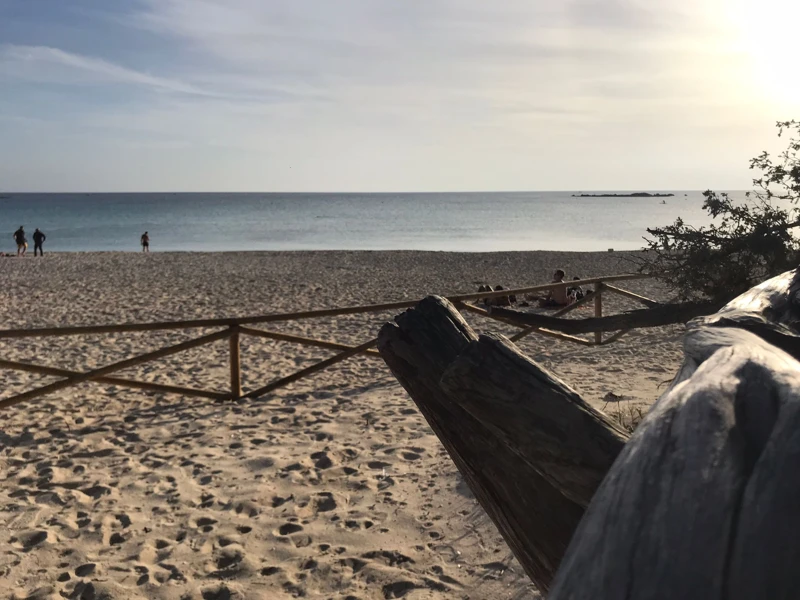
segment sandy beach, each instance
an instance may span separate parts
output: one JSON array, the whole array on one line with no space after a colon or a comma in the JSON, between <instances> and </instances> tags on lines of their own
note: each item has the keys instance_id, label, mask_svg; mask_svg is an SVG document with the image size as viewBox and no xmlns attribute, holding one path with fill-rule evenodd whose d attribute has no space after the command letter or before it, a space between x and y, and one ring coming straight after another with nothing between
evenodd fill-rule
<instances>
[{"instance_id":1,"label":"sandy beach","mask_svg":"<svg viewBox=\"0 0 800 600\"><path fill-rule=\"evenodd\" d=\"M0 596L13 598L226 599L316 598L344 600L503 599L525 600L539 597L409 397L378 357L359 356L258 399L229 403L88 383L4 410L0 444L0 546ZM516 252L512 253L336 252L49 254L42 259L0 258L1 329L243 316L417 299L429 294L472 293L482 284L518 287L548 282L555 267L585 278L633 271L623 253ZM599 407L624 418L651 405L679 367L682 326L635 331L606 347L586 347L532 335L519 342L520 348ZM191 330L0 341L3 358L84 371L214 331ZM222 341L122 372L120 377L225 391L229 386L228 345ZM249 390L333 355L334 351L243 336L241 351L244 387ZM369 340L397 311L270 324L269 329L354 345ZM55 379L3 370L3 398ZM660 300L669 299L664 289L650 280L627 282L620 287ZM477 330L511 334L514 328L470 314L466 318ZM639 307L629 300L610 295L604 302L607 313ZM590 316L592 308L576 310L577 316Z\"/></svg>"}]
</instances>

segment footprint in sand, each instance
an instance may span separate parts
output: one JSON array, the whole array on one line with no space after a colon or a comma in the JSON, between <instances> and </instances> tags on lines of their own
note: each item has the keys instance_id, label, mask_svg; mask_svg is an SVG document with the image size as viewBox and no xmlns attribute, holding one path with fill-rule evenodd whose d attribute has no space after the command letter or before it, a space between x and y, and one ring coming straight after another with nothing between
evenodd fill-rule
<instances>
[{"instance_id":1,"label":"footprint in sand","mask_svg":"<svg viewBox=\"0 0 800 600\"><path fill-rule=\"evenodd\" d=\"M293 500L293 495L285 498L277 496L272 497L272 507L275 508L279 507L288 502Z\"/></svg>"},{"instance_id":2,"label":"footprint in sand","mask_svg":"<svg viewBox=\"0 0 800 600\"><path fill-rule=\"evenodd\" d=\"M333 466L333 462L325 451L322 451L311 454L311 459L314 460L314 464L315 468L323 470L331 468Z\"/></svg>"},{"instance_id":3,"label":"footprint in sand","mask_svg":"<svg viewBox=\"0 0 800 600\"><path fill-rule=\"evenodd\" d=\"M119 514L115 515L116 520L119 522L124 529L129 527L132 523L130 518L127 514Z\"/></svg>"},{"instance_id":4,"label":"footprint in sand","mask_svg":"<svg viewBox=\"0 0 800 600\"><path fill-rule=\"evenodd\" d=\"M236 590L229 587L223 584L218 584L218 585L206 588L201 591L202 599L205 600L243 600L244 596Z\"/></svg>"},{"instance_id":5,"label":"footprint in sand","mask_svg":"<svg viewBox=\"0 0 800 600\"><path fill-rule=\"evenodd\" d=\"M337 504L331 492L321 492L312 498L312 505L314 513L327 512L337 509Z\"/></svg>"},{"instance_id":6,"label":"footprint in sand","mask_svg":"<svg viewBox=\"0 0 800 600\"><path fill-rule=\"evenodd\" d=\"M302 534L300 535L295 535L290 538L292 542L296 548L304 548L310 546L314 540L308 535Z\"/></svg>"},{"instance_id":7,"label":"footprint in sand","mask_svg":"<svg viewBox=\"0 0 800 600\"><path fill-rule=\"evenodd\" d=\"M214 563L218 570L211 575L221 578L228 578L234 576L243 570L244 553L241 546L234 547L229 546L220 551Z\"/></svg>"},{"instance_id":8,"label":"footprint in sand","mask_svg":"<svg viewBox=\"0 0 800 600\"><path fill-rule=\"evenodd\" d=\"M141 586L149 583L150 577L149 570L146 566L142 565L137 565L133 568L139 575L139 576L136 582L136 586Z\"/></svg>"},{"instance_id":9,"label":"footprint in sand","mask_svg":"<svg viewBox=\"0 0 800 600\"><path fill-rule=\"evenodd\" d=\"M391 464L383 461L375 460L376 461L371 461L366 464L370 469L377 470L381 470L391 466Z\"/></svg>"},{"instance_id":10,"label":"footprint in sand","mask_svg":"<svg viewBox=\"0 0 800 600\"><path fill-rule=\"evenodd\" d=\"M303 527L295 523L285 523L278 528L278 535L286 536L303 531Z\"/></svg>"},{"instance_id":11,"label":"footprint in sand","mask_svg":"<svg viewBox=\"0 0 800 600\"><path fill-rule=\"evenodd\" d=\"M215 523L219 522L215 519L208 517L202 517L195 520L195 526L203 532L206 533L213 531Z\"/></svg>"},{"instance_id":12,"label":"footprint in sand","mask_svg":"<svg viewBox=\"0 0 800 600\"><path fill-rule=\"evenodd\" d=\"M9 540L14 547L20 548L24 551L27 552L37 547L46 542L53 543L58 541L52 533L44 530L30 530L21 532Z\"/></svg>"},{"instance_id":13,"label":"footprint in sand","mask_svg":"<svg viewBox=\"0 0 800 600\"><path fill-rule=\"evenodd\" d=\"M384 585L382 589L383 597L388 600L390 599L401 598L419 586L411 581L400 581Z\"/></svg>"},{"instance_id":14,"label":"footprint in sand","mask_svg":"<svg viewBox=\"0 0 800 600\"><path fill-rule=\"evenodd\" d=\"M90 575L95 572L96 568L96 563L87 563L77 567L74 572L77 577L86 577Z\"/></svg>"},{"instance_id":15,"label":"footprint in sand","mask_svg":"<svg viewBox=\"0 0 800 600\"><path fill-rule=\"evenodd\" d=\"M120 545L124 543L126 539L121 533L115 532L110 536L109 541L109 545Z\"/></svg>"},{"instance_id":16,"label":"footprint in sand","mask_svg":"<svg viewBox=\"0 0 800 600\"><path fill-rule=\"evenodd\" d=\"M274 465L274 460L269 457L260 457L258 458L250 459L245 462L246 467L251 471L259 471L264 470L270 468Z\"/></svg>"},{"instance_id":17,"label":"footprint in sand","mask_svg":"<svg viewBox=\"0 0 800 600\"><path fill-rule=\"evenodd\" d=\"M240 502L235 505L234 512L238 515L244 514L248 517L253 518L257 516L260 512L259 508L254 504L248 501L246 502Z\"/></svg>"}]
</instances>

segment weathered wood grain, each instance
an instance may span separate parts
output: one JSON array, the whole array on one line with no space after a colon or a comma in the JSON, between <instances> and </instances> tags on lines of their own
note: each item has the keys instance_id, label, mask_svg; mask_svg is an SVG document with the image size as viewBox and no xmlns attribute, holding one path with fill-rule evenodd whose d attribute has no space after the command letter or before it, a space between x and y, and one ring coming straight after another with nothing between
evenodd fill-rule
<instances>
[{"instance_id":1,"label":"weathered wood grain","mask_svg":"<svg viewBox=\"0 0 800 600\"><path fill-rule=\"evenodd\" d=\"M718 313L690 322L684 340L684 363L669 388L639 426L601 484L566 554L549 597L553 599L677 598L694 599L796 598L800 592L800 476L800 364L798 360L798 273L793 271L765 282L724 306Z\"/></svg>"},{"instance_id":2,"label":"weathered wood grain","mask_svg":"<svg viewBox=\"0 0 800 600\"><path fill-rule=\"evenodd\" d=\"M526 357L510 342L501 336L484 335L470 343L442 374L441 385L451 401L457 403L568 498L585 508L629 436L617 424L585 402L574 390Z\"/></svg>"},{"instance_id":3,"label":"weathered wood grain","mask_svg":"<svg viewBox=\"0 0 800 600\"><path fill-rule=\"evenodd\" d=\"M796 358L800 358L800 270L793 270L768 280L743 294L721 308L718 312L694 321L692 326L733 327L749 331L790 354Z\"/></svg>"},{"instance_id":4,"label":"weathered wood grain","mask_svg":"<svg viewBox=\"0 0 800 600\"><path fill-rule=\"evenodd\" d=\"M706 329L692 333L694 372L687 366L686 378L675 383L638 427L598 490L568 550L549 597L553 600L573 599L660 598L702 599L715 598L796 598L800 581L796 567L800 558L800 480L793 474L800 462L800 363L747 331Z\"/></svg>"},{"instance_id":5,"label":"weathered wood grain","mask_svg":"<svg viewBox=\"0 0 800 600\"><path fill-rule=\"evenodd\" d=\"M718 313L691 320L684 338L684 361L676 377L629 440L600 413L587 406L574 391L520 354L514 345L499 336L477 336L445 300L430 297L382 329L378 349L422 411L533 581L551 600L680 598L685 599L795 598L800 594L800 479L800 295L800 275L792 271L768 281L722 307ZM612 330L631 325L630 314L576 321L581 329L560 329L550 320L525 323L575 333ZM563 539L575 525L590 496L591 501L563 556ZM560 564L555 580L552 569Z\"/></svg>"},{"instance_id":6,"label":"weathered wood grain","mask_svg":"<svg viewBox=\"0 0 800 600\"><path fill-rule=\"evenodd\" d=\"M622 446L626 435L583 402L573 390L520 355L509 342L487 336L479 339L451 304L442 298L430 296L383 327L378 338L378 348L390 368L418 406L480 502L538 588L547 590L592 492ZM530 389L513 381L518 378L531 385ZM541 439L541 446L534 452L534 439Z\"/></svg>"}]
</instances>

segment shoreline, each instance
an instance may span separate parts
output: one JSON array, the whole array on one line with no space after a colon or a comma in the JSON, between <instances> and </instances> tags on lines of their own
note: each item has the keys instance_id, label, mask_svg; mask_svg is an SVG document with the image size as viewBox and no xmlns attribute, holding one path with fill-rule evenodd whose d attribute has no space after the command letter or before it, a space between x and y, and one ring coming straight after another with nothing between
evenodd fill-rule
<instances>
[{"instance_id":1,"label":"shoreline","mask_svg":"<svg viewBox=\"0 0 800 600\"><path fill-rule=\"evenodd\" d=\"M352 254L362 253L367 254L404 254L411 253L428 254L479 255L518 254L551 254L584 255L592 254L609 255L639 254L643 252L645 248L633 250L618 250L614 249L602 250L479 250L472 251L464 250L430 250L408 249L297 249L275 250L152 250L148 252L129 250L46 250L45 255L93 255L97 254L142 255L146 254L163 255L198 255L275 254L303 253L316 254L343 253ZM17 258L16 253L6 252L4 258ZM33 257L31 248L24 258Z\"/></svg>"}]
</instances>

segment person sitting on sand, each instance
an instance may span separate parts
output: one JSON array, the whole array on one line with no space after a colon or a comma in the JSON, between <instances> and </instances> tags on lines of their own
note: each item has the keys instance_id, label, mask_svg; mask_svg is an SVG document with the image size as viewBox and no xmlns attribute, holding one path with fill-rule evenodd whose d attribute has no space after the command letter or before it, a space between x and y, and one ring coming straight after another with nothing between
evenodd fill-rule
<instances>
[{"instance_id":1,"label":"person sitting on sand","mask_svg":"<svg viewBox=\"0 0 800 600\"><path fill-rule=\"evenodd\" d=\"M485 306L509 306L516 301L516 296L512 294L512 295L496 297L484 298L481 300ZM494 288L488 285L482 285L478 288L478 292L485 292L500 291L504 290L503 286L499 285Z\"/></svg>"},{"instance_id":2,"label":"person sitting on sand","mask_svg":"<svg viewBox=\"0 0 800 600\"><path fill-rule=\"evenodd\" d=\"M496 298L490 297L486 297L479 300L487 307L495 305ZM482 285L478 287L478 292L492 292L496 289L489 285Z\"/></svg>"},{"instance_id":3,"label":"person sitting on sand","mask_svg":"<svg viewBox=\"0 0 800 600\"><path fill-rule=\"evenodd\" d=\"M21 225L19 229L13 234L13 236L17 245L17 256L25 256L27 249L27 242L23 226Z\"/></svg>"},{"instance_id":4,"label":"person sitting on sand","mask_svg":"<svg viewBox=\"0 0 800 600\"><path fill-rule=\"evenodd\" d=\"M493 306L502 306L506 307L511 305L511 300L510 296L500 296L491 299ZM494 291L499 291L504 290L503 286L499 285L494 288Z\"/></svg>"},{"instance_id":5,"label":"person sitting on sand","mask_svg":"<svg viewBox=\"0 0 800 600\"><path fill-rule=\"evenodd\" d=\"M149 252L149 235L147 231L145 231L141 238L140 242L141 242L143 252Z\"/></svg>"},{"instance_id":6,"label":"person sitting on sand","mask_svg":"<svg viewBox=\"0 0 800 600\"><path fill-rule=\"evenodd\" d=\"M562 307L569 304L569 300L566 286L559 286L549 290L544 296L528 296L526 299L538 301L538 305L543 308ZM551 283L564 283L565 271L561 269L557 269L554 274Z\"/></svg>"}]
</instances>

